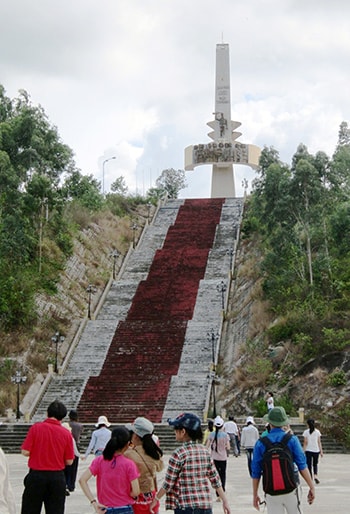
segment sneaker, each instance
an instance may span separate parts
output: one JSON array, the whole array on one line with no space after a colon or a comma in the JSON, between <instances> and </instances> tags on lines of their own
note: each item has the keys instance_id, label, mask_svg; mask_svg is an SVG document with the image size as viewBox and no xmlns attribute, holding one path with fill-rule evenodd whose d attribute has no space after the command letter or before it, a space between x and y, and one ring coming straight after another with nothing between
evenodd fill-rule
<instances>
[{"instance_id":1,"label":"sneaker","mask_svg":"<svg viewBox=\"0 0 350 514\"><path fill-rule=\"evenodd\" d=\"M321 483L320 482L318 478L315 478L315 483L317 484Z\"/></svg>"},{"instance_id":2,"label":"sneaker","mask_svg":"<svg viewBox=\"0 0 350 514\"><path fill-rule=\"evenodd\" d=\"M70 496L70 493L68 489L66 489L65 495L68 496Z\"/></svg>"}]
</instances>

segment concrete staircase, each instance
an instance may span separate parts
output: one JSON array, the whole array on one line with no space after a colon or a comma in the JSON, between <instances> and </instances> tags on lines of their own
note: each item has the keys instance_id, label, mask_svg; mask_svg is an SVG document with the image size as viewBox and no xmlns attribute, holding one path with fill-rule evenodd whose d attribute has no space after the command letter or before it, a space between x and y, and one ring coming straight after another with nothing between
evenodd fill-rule
<instances>
[{"instance_id":1,"label":"concrete staircase","mask_svg":"<svg viewBox=\"0 0 350 514\"><path fill-rule=\"evenodd\" d=\"M91 422L99 413L107 414L115 422L128 421L142 413L159 422L189 408L202 417L210 394L211 380L209 372L212 361L212 348L206 333L212 329L220 334L222 319L221 293L216 288L221 279L229 289L229 269L232 265L232 252L242 209L242 199L174 200L161 207L151 226L147 228L126 266L120 279L114 282L96 319L88 322L63 376L53 376L48 388L33 418L34 422L44 418L48 404L56 398L60 399L70 408L78 407L82 421Z\"/></svg>"},{"instance_id":2,"label":"concrete staircase","mask_svg":"<svg viewBox=\"0 0 350 514\"><path fill-rule=\"evenodd\" d=\"M89 320L63 376L52 375L49 385L32 419L34 422L43 419L46 414L47 407L54 399L59 399L65 403L69 409L77 407L83 391L90 376L98 376L101 370L117 327L119 322L125 320L140 281L146 278L156 252L163 244L169 225L174 223L183 200L172 200L158 210L158 214L151 224L143 234L141 242L133 252L126 265L121 278L113 283L96 320Z\"/></svg>"},{"instance_id":3,"label":"concrete staircase","mask_svg":"<svg viewBox=\"0 0 350 514\"><path fill-rule=\"evenodd\" d=\"M140 282L125 320L119 323L100 373L98 377L90 377L78 405L80 418L84 421L88 421L98 412L102 412L113 420L126 422L141 414L145 414L156 423L161 421L168 393L171 378L178 373L187 323L193 317L199 283L204 276L209 252L212 247L217 225L220 221L223 199L208 199L204 200L186 200L179 210L175 223L169 227L163 246L155 255L146 278ZM207 382L204 378L204 394L202 398L206 399ZM197 397L194 391L191 396Z\"/></svg>"},{"instance_id":4,"label":"concrete staircase","mask_svg":"<svg viewBox=\"0 0 350 514\"><path fill-rule=\"evenodd\" d=\"M172 377L169 391L162 419L164 423L169 418L173 418L180 412L188 410L195 413L204 420L211 390L212 376L210 370L212 366L214 353L216 363L218 357L222 320L222 297L218 287L222 280L228 293L230 282L229 276L232 265L232 253L237 243L237 228L240 222L243 206L243 199L226 199L221 212L220 222L217 226L213 244L209 253L204 277L200 281L197 297L192 319L188 323L178 373ZM218 336L214 349L207 335L213 330ZM225 294L225 305L227 299Z\"/></svg>"},{"instance_id":5,"label":"concrete staircase","mask_svg":"<svg viewBox=\"0 0 350 514\"><path fill-rule=\"evenodd\" d=\"M22 423L7 423L0 426L0 445L5 453L20 453L20 447L31 425ZM178 445L175 439L174 430L166 424L155 424L155 432L159 437L161 446L164 452L168 454L174 450ZM350 450L333 440L331 437L323 436L322 441L323 448L325 453L334 453L339 454L350 453ZM84 424L84 430L81 439L81 450L83 453L86 449L90 440L91 434L95 427L93 424ZM295 434L301 439L301 435L307 425L299 424L293 424L292 428ZM264 424L257 421L259 431L261 434L264 428ZM241 427L245 420L235 419ZM118 425L114 425L110 428L114 428Z\"/></svg>"}]
</instances>

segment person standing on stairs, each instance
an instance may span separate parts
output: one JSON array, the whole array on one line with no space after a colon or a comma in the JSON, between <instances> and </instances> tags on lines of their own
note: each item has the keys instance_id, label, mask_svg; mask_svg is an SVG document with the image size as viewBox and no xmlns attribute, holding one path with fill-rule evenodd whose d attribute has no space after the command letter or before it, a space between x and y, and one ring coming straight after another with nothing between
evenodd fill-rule
<instances>
[{"instance_id":1,"label":"person standing on stairs","mask_svg":"<svg viewBox=\"0 0 350 514\"><path fill-rule=\"evenodd\" d=\"M90 442L87 448L83 457L81 457L83 461L87 458L90 453L92 453L96 456L102 455L103 451L111 437L111 430L106 427L110 427L110 424L106 416L100 416L96 424L97 429L93 431Z\"/></svg>"},{"instance_id":2,"label":"person standing on stairs","mask_svg":"<svg viewBox=\"0 0 350 514\"><path fill-rule=\"evenodd\" d=\"M126 427L131 433L131 440L132 446L125 452L125 456L133 461L137 466L140 473L139 482L140 488L140 492L133 506L134 514L149 514L150 510L150 505L153 501L157 490L157 484L156 473L161 471L164 466L162 458L163 452L153 439L153 435L154 427L151 421L144 417L137 417L134 422L126 425ZM159 509L155 508L153 512L157 513Z\"/></svg>"}]
</instances>

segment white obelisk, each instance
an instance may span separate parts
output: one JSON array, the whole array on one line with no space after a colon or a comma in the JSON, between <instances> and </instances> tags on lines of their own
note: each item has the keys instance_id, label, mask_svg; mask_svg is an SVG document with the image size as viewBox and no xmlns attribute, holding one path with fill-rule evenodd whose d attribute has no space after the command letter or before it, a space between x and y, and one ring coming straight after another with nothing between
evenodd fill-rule
<instances>
[{"instance_id":1,"label":"white obelisk","mask_svg":"<svg viewBox=\"0 0 350 514\"><path fill-rule=\"evenodd\" d=\"M242 123L231 120L230 66L229 44L216 44L216 71L214 120L207 123L212 130L208 135L212 139L213 143L193 145L185 148L185 170L193 170L195 166L206 164L212 164L211 198L235 197L235 188L233 168L234 163L248 165L252 167L257 167L259 162L260 150L257 146L235 142L241 133L235 131Z\"/></svg>"}]
</instances>

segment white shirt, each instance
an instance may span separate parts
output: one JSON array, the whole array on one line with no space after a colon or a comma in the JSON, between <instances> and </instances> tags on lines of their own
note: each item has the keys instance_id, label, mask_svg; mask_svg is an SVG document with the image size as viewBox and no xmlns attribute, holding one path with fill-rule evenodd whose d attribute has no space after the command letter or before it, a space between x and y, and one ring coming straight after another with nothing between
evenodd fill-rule
<instances>
[{"instance_id":1,"label":"white shirt","mask_svg":"<svg viewBox=\"0 0 350 514\"><path fill-rule=\"evenodd\" d=\"M239 435L238 434L238 430L237 425L233 420L232 422L231 420L224 423L224 431L229 434Z\"/></svg>"},{"instance_id":2,"label":"white shirt","mask_svg":"<svg viewBox=\"0 0 350 514\"><path fill-rule=\"evenodd\" d=\"M271 395L269 398L268 396L267 403L267 409L270 410L273 408L274 408L274 399Z\"/></svg>"},{"instance_id":3,"label":"white shirt","mask_svg":"<svg viewBox=\"0 0 350 514\"><path fill-rule=\"evenodd\" d=\"M259 438L259 434L258 430L254 425L250 424L250 425L246 426L242 429L241 440L241 445L245 448L252 448L254 447L256 442Z\"/></svg>"},{"instance_id":4,"label":"white shirt","mask_svg":"<svg viewBox=\"0 0 350 514\"><path fill-rule=\"evenodd\" d=\"M14 497L12 488L9 479L9 469L6 457L2 449L0 447L0 514L15 514L16 510Z\"/></svg>"},{"instance_id":5,"label":"white shirt","mask_svg":"<svg viewBox=\"0 0 350 514\"><path fill-rule=\"evenodd\" d=\"M307 439L307 445L305 449L305 451L309 451L311 452L318 453L320 452L320 448L318 442L318 440L321 436L321 432L317 429L315 429L310 435L310 430L308 429L303 432L303 437Z\"/></svg>"}]
</instances>

